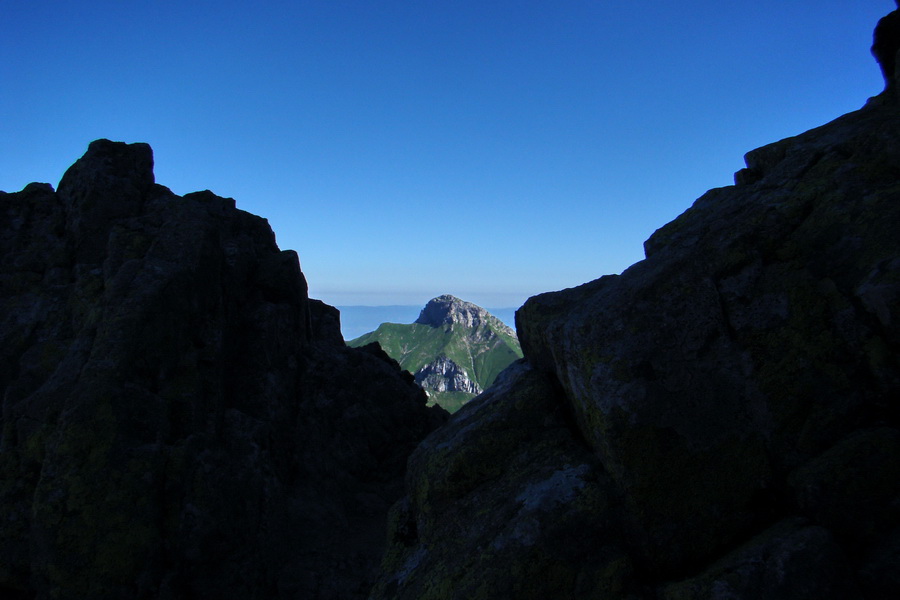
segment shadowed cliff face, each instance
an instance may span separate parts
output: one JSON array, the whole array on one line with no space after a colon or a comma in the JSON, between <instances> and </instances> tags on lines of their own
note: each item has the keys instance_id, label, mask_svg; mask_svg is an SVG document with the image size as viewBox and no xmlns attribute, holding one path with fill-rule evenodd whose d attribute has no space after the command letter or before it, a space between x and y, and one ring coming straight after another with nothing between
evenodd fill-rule
<instances>
[{"instance_id":1,"label":"shadowed cliff face","mask_svg":"<svg viewBox=\"0 0 900 600\"><path fill-rule=\"evenodd\" d=\"M0 447L0 596L32 598L342 598L365 597L382 550L386 508L397 499L408 454L421 438L445 419L439 409L426 409L424 394L383 354L346 348L341 340L337 311L309 298L296 253L279 251L266 220L235 209L234 202L206 191L179 197L153 181L151 148L99 140L64 176L56 192L47 184L31 184L18 194L0 194L0 385L3 401Z\"/></svg>"},{"instance_id":2,"label":"shadowed cliff face","mask_svg":"<svg viewBox=\"0 0 900 600\"><path fill-rule=\"evenodd\" d=\"M406 498L393 509L390 545L374 598L630 598L679 600L709 598L900 598L900 311L900 106L891 84L863 109L814 130L750 152L734 186L712 190L645 242L647 258L618 276L607 276L574 289L532 297L516 315L525 360L505 372L496 388L473 401L419 447L410 460ZM875 44L896 51L900 44L883 20Z\"/></svg>"}]
</instances>

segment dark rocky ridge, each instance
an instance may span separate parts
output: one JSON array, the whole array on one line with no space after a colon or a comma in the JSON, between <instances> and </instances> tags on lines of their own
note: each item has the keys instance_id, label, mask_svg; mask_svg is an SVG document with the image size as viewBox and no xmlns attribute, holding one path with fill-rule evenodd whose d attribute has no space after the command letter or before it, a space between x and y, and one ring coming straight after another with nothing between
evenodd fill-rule
<instances>
[{"instance_id":1,"label":"dark rocky ridge","mask_svg":"<svg viewBox=\"0 0 900 600\"><path fill-rule=\"evenodd\" d=\"M382 352L344 347L336 310L309 298L296 253L279 251L267 221L236 209L233 201L205 191L180 197L154 183L151 148L99 140L65 173L56 192L48 184L31 184L19 193L0 193L0 433L0 598L365 598L383 549L386 510L400 495L407 456L419 441L446 418L440 409L426 409L424 393Z\"/></svg>"},{"instance_id":2,"label":"dark rocky ridge","mask_svg":"<svg viewBox=\"0 0 900 600\"><path fill-rule=\"evenodd\" d=\"M391 511L391 542L373 598L606 598L654 600L735 599L886 599L900 597L900 132L896 71L883 92L861 109L814 130L750 152L734 186L709 191L676 220L657 231L645 244L647 258L618 276L607 276L576 288L531 298L515 316L526 359L505 372L493 389L473 401L422 443L410 459L406 498ZM896 57L900 35L881 21L874 44Z\"/></svg>"}]
</instances>

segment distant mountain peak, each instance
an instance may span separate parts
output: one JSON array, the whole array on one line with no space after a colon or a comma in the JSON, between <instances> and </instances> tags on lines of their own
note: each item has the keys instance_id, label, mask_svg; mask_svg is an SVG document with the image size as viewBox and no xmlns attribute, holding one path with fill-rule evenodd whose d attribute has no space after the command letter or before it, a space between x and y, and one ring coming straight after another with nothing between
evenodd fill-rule
<instances>
[{"instance_id":1,"label":"distant mountain peak","mask_svg":"<svg viewBox=\"0 0 900 600\"><path fill-rule=\"evenodd\" d=\"M415 323L438 327L449 324L460 324L466 327L476 327L480 325L489 323L492 327L504 330L510 334L515 335L513 331L486 310L474 304L462 300L450 294L445 294L430 300L422 310Z\"/></svg>"},{"instance_id":2,"label":"distant mountain peak","mask_svg":"<svg viewBox=\"0 0 900 600\"><path fill-rule=\"evenodd\" d=\"M499 373L522 356L518 340L514 331L485 309L451 295L441 295L429 301L421 311L418 319L413 324L382 323L376 330L349 341L350 347L359 347L377 341L385 352L412 374L415 380L429 395L429 399L452 412L491 386Z\"/></svg>"}]
</instances>

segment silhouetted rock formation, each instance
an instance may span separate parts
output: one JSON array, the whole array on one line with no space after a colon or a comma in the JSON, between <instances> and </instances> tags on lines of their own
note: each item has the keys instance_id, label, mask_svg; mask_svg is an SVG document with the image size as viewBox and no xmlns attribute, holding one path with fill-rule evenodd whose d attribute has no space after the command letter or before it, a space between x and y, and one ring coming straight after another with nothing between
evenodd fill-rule
<instances>
[{"instance_id":1,"label":"silhouetted rock formation","mask_svg":"<svg viewBox=\"0 0 900 600\"><path fill-rule=\"evenodd\" d=\"M871 50L880 66L885 82L885 90L896 96L897 82L900 75L897 70L897 56L900 51L900 11L894 11L881 19L877 25L873 37L873 44ZM900 8L900 0L896 3Z\"/></svg>"},{"instance_id":2,"label":"silhouetted rock formation","mask_svg":"<svg viewBox=\"0 0 900 600\"><path fill-rule=\"evenodd\" d=\"M424 393L386 357L343 346L337 311L309 298L295 252L280 252L266 220L236 209L233 201L205 191L181 197L154 183L151 148L99 140L66 172L56 192L47 184L30 184L21 193L0 193L0 387L3 400L0 458L0 596L30 598L365 598L384 546L386 509L399 497L408 453L445 418L439 409L426 409Z\"/></svg>"},{"instance_id":3,"label":"silhouetted rock formation","mask_svg":"<svg viewBox=\"0 0 900 600\"><path fill-rule=\"evenodd\" d=\"M879 101L822 127L751 152L735 186L711 190L676 220L657 231L645 244L647 258L618 276L608 276L576 288L531 298L516 315L525 360L503 373L494 389L477 398L422 443L410 460L406 498L392 510L389 548L374 598L611 598L683 600L723 598L834 599L900 598L900 183L900 105Z\"/></svg>"}]
</instances>

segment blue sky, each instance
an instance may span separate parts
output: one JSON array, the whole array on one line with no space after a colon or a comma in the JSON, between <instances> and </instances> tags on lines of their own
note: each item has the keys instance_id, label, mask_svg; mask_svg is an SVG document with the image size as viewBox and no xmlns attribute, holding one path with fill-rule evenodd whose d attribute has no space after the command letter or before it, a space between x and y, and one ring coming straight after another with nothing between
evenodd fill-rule
<instances>
[{"instance_id":1,"label":"blue sky","mask_svg":"<svg viewBox=\"0 0 900 600\"><path fill-rule=\"evenodd\" d=\"M576 285L625 268L643 257L642 243L653 231L685 210L707 189L731 184L746 151L822 124L858 107L883 88L880 73L869 52L874 24L896 6L893 0L623 1L384 1L306 0L264 2L135 0L67 2L0 0L0 190L17 191L33 180L55 183L96 137L152 144L157 181L179 194L205 189L236 199L238 207L269 219L281 248L297 250L313 296L334 304L421 304L446 292L485 306L519 306L529 295Z\"/></svg>"}]
</instances>

